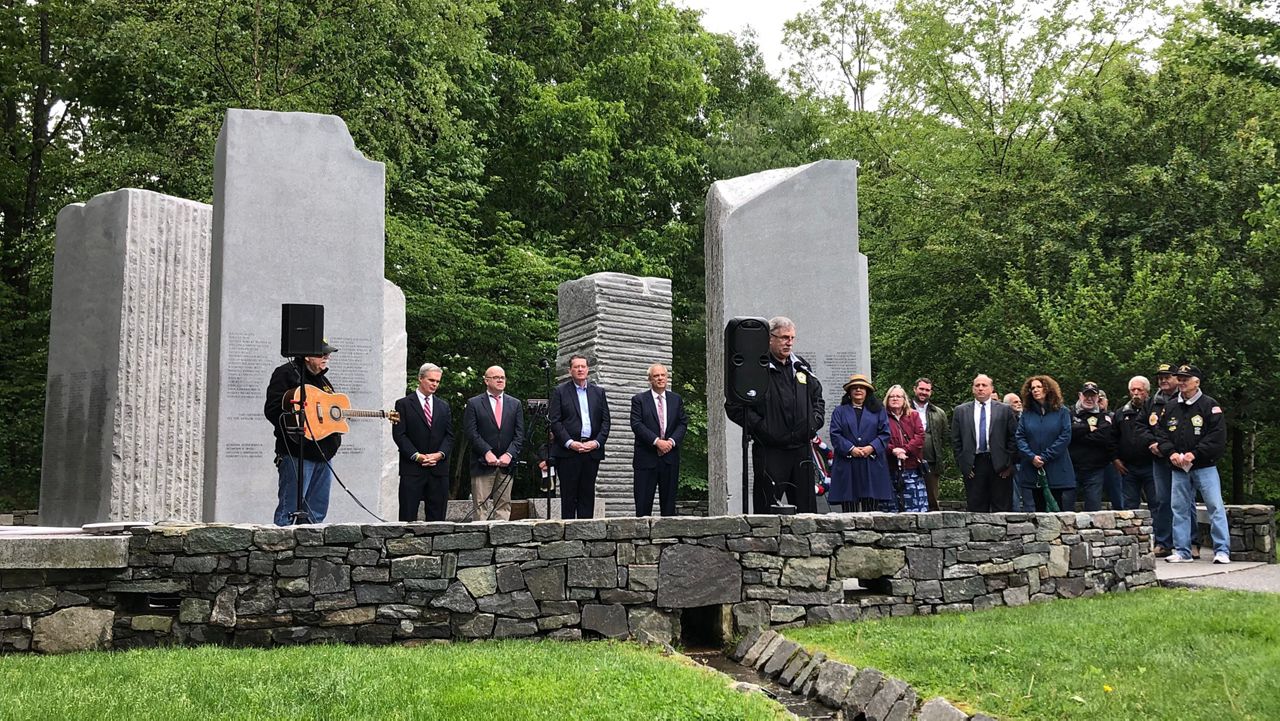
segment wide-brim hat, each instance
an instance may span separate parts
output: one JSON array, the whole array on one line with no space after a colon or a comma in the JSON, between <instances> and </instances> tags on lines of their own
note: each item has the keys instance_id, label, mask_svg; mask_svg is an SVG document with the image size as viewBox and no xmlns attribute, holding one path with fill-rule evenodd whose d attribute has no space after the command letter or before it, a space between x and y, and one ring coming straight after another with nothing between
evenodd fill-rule
<instances>
[{"instance_id":1,"label":"wide-brim hat","mask_svg":"<svg viewBox=\"0 0 1280 721\"><path fill-rule=\"evenodd\" d=\"M847 392L856 387L862 387L871 392L875 392L875 388L867 376L863 374L853 374L843 385L843 389Z\"/></svg>"}]
</instances>

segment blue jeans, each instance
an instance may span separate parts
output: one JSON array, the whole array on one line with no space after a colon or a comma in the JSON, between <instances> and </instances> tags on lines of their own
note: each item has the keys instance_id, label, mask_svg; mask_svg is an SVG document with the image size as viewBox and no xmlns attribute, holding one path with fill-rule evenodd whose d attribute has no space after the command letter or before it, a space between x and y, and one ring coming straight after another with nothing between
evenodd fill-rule
<instances>
[{"instance_id":1,"label":"blue jeans","mask_svg":"<svg viewBox=\"0 0 1280 721\"><path fill-rule=\"evenodd\" d=\"M302 463L303 471L303 494L304 510L308 512L311 523L320 523L324 521L328 511L332 474L328 464L304 459ZM274 523L278 526L285 526L291 523L290 515L297 510L297 472L294 458L287 456L281 459L278 465L278 503L274 515Z\"/></svg>"},{"instance_id":2,"label":"blue jeans","mask_svg":"<svg viewBox=\"0 0 1280 721\"><path fill-rule=\"evenodd\" d=\"M1104 475L1104 469L1100 468L1095 470L1085 471L1078 471L1076 475L1076 485L1077 495L1083 499L1084 506L1083 510L1088 512L1101 510ZM1074 511L1074 508L1070 509L1063 508L1064 511L1069 510Z\"/></svg>"},{"instance_id":3,"label":"blue jeans","mask_svg":"<svg viewBox=\"0 0 1280 721\"><path fill-rule=\"evenodd\" d=\"M1153 520L1153 532L1155 544L1171 550L1174 548L1173 531L1172 492L1171 493L1172 466L1162 461L1153 461L1152 468L1155 490L1155 502L1148 501ZM1198 525L1194 517L1194 506L1192 508L1190 545L1199 545Z\"/></svg>"},{"instance_id":4,"label":"blue jeans","mask_svg":"<svg viewBox=\"0 0 1280 721\"><path fill-rule=\"evenodd\" d=\"M1191 547L1192 529L1197 523L1196 517L1195 496L1197 489L1203 499L1210 517L1210 530L1215 553L1230 553L1230 537L1217 467L1212 467L1184 471L1172 467L1172 509L1174 550L1184 558L1191 558Z\"/></svg>"},{"instance_id":5,"label":"blue jeans","mask_svg":"<svg viewBox=\"0 0 1280 721\"><path fill-rule=\"evenodd\" d=\"M1123 491L1123 497L1122 508L1131 510L1140 508L1142 498L1145 494L1149 508L1154 516L1156 512L1157 504L1153 471L1150 463L1136 462L1132 465L1126 464L1126 473L1121 476Z\"/></svg>"},{"instance_id":6,"label":"blue jeans","mask_svg":"<svg viewBox=\"0 0 1280 721\"><path fill-rule=\"evenodd\" d=\"M1119 510L1124 508L1124 500L1123 486L1120 475L1113 464L1110 463L1103 468L1104 490L1108 501L1112 510Z\"/></svg>"}]
</instances>

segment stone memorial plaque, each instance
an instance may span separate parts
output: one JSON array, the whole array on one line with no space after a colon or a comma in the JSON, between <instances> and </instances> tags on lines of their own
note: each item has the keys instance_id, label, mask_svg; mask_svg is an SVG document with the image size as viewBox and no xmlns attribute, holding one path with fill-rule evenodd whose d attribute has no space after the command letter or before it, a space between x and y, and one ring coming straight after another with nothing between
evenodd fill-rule
<instances>
[{"instance_id":1,"label":"stone memorial plaque","mask_svg":"<svg viewBox=\"0 0 1280 721\"><path fill-rule=\"evenodd\" d=\"M678 369L672 369L672 295L670 279L631 276L619 273L598 273L560 284L558 291L559 344L556 368L561 383L568 378L568 359L575 354L585 355L591 362L590 379L606 390L610 412L610 433L596 483L597 507L603 499L606 516L634 515L632 456L634 436L629 424L631 396L649 388L646 372L653 363L661 363L669 367L673 379L678 378Z\"/></svg>"},{"instance_id":2,"label":"stone memorial plaque","mask_svg":"<svg viewBox=\"0 0 1280 721\"><path fill-rule=\"evenodd\" d=\"M795 168L778 169L714 183L707 194L705 235L708 399L709 509L713 515L741 512L741 430L724 416L724 331L727 321L735 316L790 317L797 325L794 352L810 362L824 389L828 417L842 395L842 384L853 372L870 373L867 262L857 243L857 161L821 161Z\"/></svg>"},{"instance_id":3,"label":"stone memorial plaque","mask_svg":"<svg viewBox=\"0 0 1280 721\"><path fill-rule=\"evenodd\" d=\"M388 409L400 394L387 395L395 384L383 380L394 360L403 370L405 357L387 358L387 292L384 277L384 165L361 156L342 119L324 115L230 109L216 145L209 358L210 370L205 498L206 522L270 522L278 493L272 427L263 414L265 390L273 368L286 360L279 355L281 305L286 302L324 305L326 339L340 350L331 357L329 377L338 392L349 395L353 409ZM384 488L390 430L386 420L354 419L333 464L336 473L362 502L385 517L396 509L386 507ZM327 522L374 521L334 482ZM399 334L403 334L403 295L399 296Z\"/></svg>"},{"instance_id":4,"label":"stone memorial plaque","mask_svg":"<svg viewBox=\"0 0 1280 721\"><path fill-rule=\"evenodd\" d=\"M212 212L210 205L141 190L126 189L98 195L87 202L63 207L57 220L40 510L42 523L58 527L113 521L200 520L203 488L209 274Z\"/></svg>"}]
</instances>

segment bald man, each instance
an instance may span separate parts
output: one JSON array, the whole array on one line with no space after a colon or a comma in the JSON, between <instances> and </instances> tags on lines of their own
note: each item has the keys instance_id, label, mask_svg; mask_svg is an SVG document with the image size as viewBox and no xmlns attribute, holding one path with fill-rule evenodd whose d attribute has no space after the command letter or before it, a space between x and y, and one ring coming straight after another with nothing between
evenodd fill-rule
<instances>
[{"instance_id":1,"label":"bald man","mask_svg":"<svg viewBox=\"0 0 1280 721\"><path fill-rule=\"evenodd\" d=\"M679 446L683 441L688 425L688 418L679 395L668 390L669 376L667 368L660 364L653 364L648 370L647 378L651 388L631 398L630 424L635 436L633 459L635 509L637 516L651 516L655 489L659 495L661 516L676 516L676 496L679 473Z\"/></svg>"},{"instance_id":2,"label":"bald man","mask_svg":"<svg viewBox=\"0 0 1280 721\"><path fill-rule=\"evenodd\" d=\"M477 520L509 520L511 495L515 471L524 438L524 424L521 400L505 394L506 376L503 368L496 365L486 369L484 376L485 392L468 399L464 413L463 430L471 449L470 473L472 490L473 518Z\"/></svg>"},{"instance_id":3,"label":"bald man","mask_svg":"<svg viewBox=\"0 0 1280 721\"><path fill-rule=\"evenodd\" d=\"M1006 512L1012 509L1012 486L1010 482L1016 458L1016 421L1012 409L992 397L993 385L991 377L980 373L973 381L972 390L974 401L955 407L951 427L952 446L965 487L967 511L972 512Z\"/></svg>"}]
</instances>

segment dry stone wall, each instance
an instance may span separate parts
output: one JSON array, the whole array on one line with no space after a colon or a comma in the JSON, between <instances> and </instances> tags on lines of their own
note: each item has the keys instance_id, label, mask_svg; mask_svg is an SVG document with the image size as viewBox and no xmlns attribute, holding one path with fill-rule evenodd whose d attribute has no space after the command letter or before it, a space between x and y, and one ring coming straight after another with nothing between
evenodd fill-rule
<instances>
[{"instance_id":1,"label":"dry stone wall","mask_svg":"<svg viewBox=\"0 0 1280 721\"><path fill-rule=\"evenodd\" d=\"M1084 514L863 514L650 518L475 523L337 524L322 526L155 526L135 529L117 569L0 569L0 649L11 651L212 643L267 646L326 641L373 643L540 636L563 639L599 637L666 642L681 639L682 623L704 623L709 616L738 629L966 610L1154 586L1149 517L1144 510ZM846 589L845 579L859 579L859 588Z\"/></svg>"}]
</instances>

